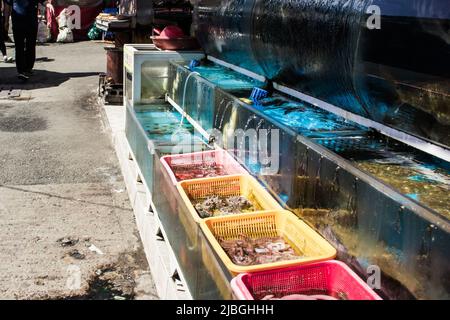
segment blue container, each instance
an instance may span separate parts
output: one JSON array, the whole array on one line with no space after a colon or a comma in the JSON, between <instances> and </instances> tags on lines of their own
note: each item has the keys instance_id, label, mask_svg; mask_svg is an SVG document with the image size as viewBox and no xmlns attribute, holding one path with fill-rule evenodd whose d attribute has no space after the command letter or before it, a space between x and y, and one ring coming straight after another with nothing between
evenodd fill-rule
<instances>
[{"instance_id":1,"label":"blue container","mask_svg":"<svg viewBox=\"0 0 450 320\"><path fill-rule=\"evenodd\" d=\"M199 66L200 66L200 61L193 59L195 60L191 60L189 66L189 70L194 71L195 68Z\"/></svg>"},{"instance_id":2,"label":"blue container","mask_svg":"<svg viewBox=\"0 0 450 320\"><path fill-rule=\"evenodd\" d=\"M268 91L265 90L257 87L255 87L252 92L250 98L253 102L257 104L263 99L268 97Z\"/></svg>"}]
</instances>

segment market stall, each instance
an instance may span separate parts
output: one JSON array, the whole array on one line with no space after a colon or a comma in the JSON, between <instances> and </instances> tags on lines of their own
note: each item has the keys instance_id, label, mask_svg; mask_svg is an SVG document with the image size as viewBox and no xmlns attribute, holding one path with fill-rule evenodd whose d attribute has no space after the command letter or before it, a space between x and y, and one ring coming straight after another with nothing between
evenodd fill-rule
<instances>
[{"instance_id":1,"label":"market stall","mask_svg":"<svg viewBox=\"0 0 450 320\"><path fill-rule=\"evenodd\" d=\"M376 60L380 70L386 68L380 59L367 61L361 38L370 44L371 36L359 30L365 12L363 7L343 9L334 2L324 2L335 15L317 16L318 5L305 2L297 8L299 15L290 17L292 24L285 24L286 12L269 3L254 0L221 2L204 0L196 3L194 32L206 52L166 51L155 40L172 41L182 36L183 29L155 30L154 45L126 45L124 60L127 154L130 166L136 169L136 182L146 190L142 207L149 208L156 225L156 234L167 244L159 254L172 256L170 273L159 273L158 265L150 265L167 285L180 280L182 290L172 287L174 297L181 290L194 299L307 300L444 299L449 297L448 276L450 233L448 189L450 178L447 149L440 142L446 135L436 135L434 140L410 134L414 127L399 132L398 122L388 122L398 116L419 125L412 115L433 108L445 98L440 91L434 92L439 99L422 100L411 106L392 93L402 86L389 86L393 78L381 79L370 72ZM337 44L329 40L335 36L320 38L332 21L344 30ZM421 86L413 89L419 91L438 80L424 62ZM146 225L142 223L143 246L157 247ZM443 116L428 120L438 133ZM397 76L419 66L398 65ZM315 53L309 56L296 45L302 42ZM304 18L316 27L311 29L299 18L300 12L309 14ZM270 29L274 24L262 21L261 12L281 29ZM381 109L371 105L379 98L387 104ZM317 33L313 41L307 37L308 31ZM305 89L300 87L307 80L312 83ZM348 110L359 105L368 110ZM382 111L386 116L377 118L374 114ZM363 56L349 55L360 50ZM426 41L435 40L427 34Z\"/></svg>"}]
</instances>

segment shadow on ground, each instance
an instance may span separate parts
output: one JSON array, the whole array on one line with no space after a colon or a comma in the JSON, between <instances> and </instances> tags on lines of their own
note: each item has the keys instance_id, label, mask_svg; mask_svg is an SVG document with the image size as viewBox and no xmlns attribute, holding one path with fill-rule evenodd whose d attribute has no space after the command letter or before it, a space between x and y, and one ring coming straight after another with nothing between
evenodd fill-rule
<instances>
[{"instance_id":1,"label":"shadow on ground","mask_svg":"<svg viewBox=\"0 0 450 320\"><path fill-rule=\"evenodd\" d=\"M17 72L15 66L7 67L0 68L0 89L6 90L15 89L40 89L45 88L56 87L69 80L73 78L80 78L98 75L98 72L67 73L63 73L44 70L34 70L33 76L26 82L21 81L17 77Z\"/></svg>"}]
</instances>

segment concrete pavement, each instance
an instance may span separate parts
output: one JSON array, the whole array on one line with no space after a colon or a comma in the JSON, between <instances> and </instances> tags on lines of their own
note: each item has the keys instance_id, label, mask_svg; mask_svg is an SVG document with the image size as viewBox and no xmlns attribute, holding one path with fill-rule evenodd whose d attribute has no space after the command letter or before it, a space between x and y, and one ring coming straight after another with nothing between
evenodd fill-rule
<instances>
[{"instance_id":1,"label":"concrete pavement","mask_svg":"<svg viewBox=\"0 0 450 320\"><path fill-rule=\"evenodd\" d=\"M96 98L98 73L104 71L106 62L103 44L85 42L65 45L52 44L38 47L38 61L35 68L35 74L28 83L23 84L16 80L15 65L0 63L0 95L11 90L21 90L20 95L13 100L0 98L0 262L0 298L13 299L101 298L110 299L134 298L143 299L155 299L156 294L136 228L134 219L116 157L101 122L100 113Z\"/></svg>"}]
</instances>

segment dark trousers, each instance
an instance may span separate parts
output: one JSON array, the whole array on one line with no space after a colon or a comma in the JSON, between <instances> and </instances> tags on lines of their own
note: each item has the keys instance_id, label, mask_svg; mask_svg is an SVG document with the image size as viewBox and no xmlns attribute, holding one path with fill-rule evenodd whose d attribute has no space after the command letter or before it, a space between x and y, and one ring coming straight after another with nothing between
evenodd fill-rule
<instances>
[{"instance_id":1,"label":"dark trousers","mask_svg":"<svg viewBox=\"0 0 450 320\"><path fill-rule=\"evenodd\" d=\"M1 11L0 14L0 51L4 57L8 53L6 52L5 37L4 33L2 27L3 29L3 19Z\"/></svg>"},{"instance_id":2,"label":"dark trousers","mask_svg":"<svg viewBox=\"0 0 450 320\"><path fill-rule=\"evenodd\" d=\"M33 69L36 57L36 45L38 26L37 14L29 16L22 16L18 15L13 12L12 17L12 23L16 55L16 65L18 73L29 72Z\"/></svg>"}]
</instances>

